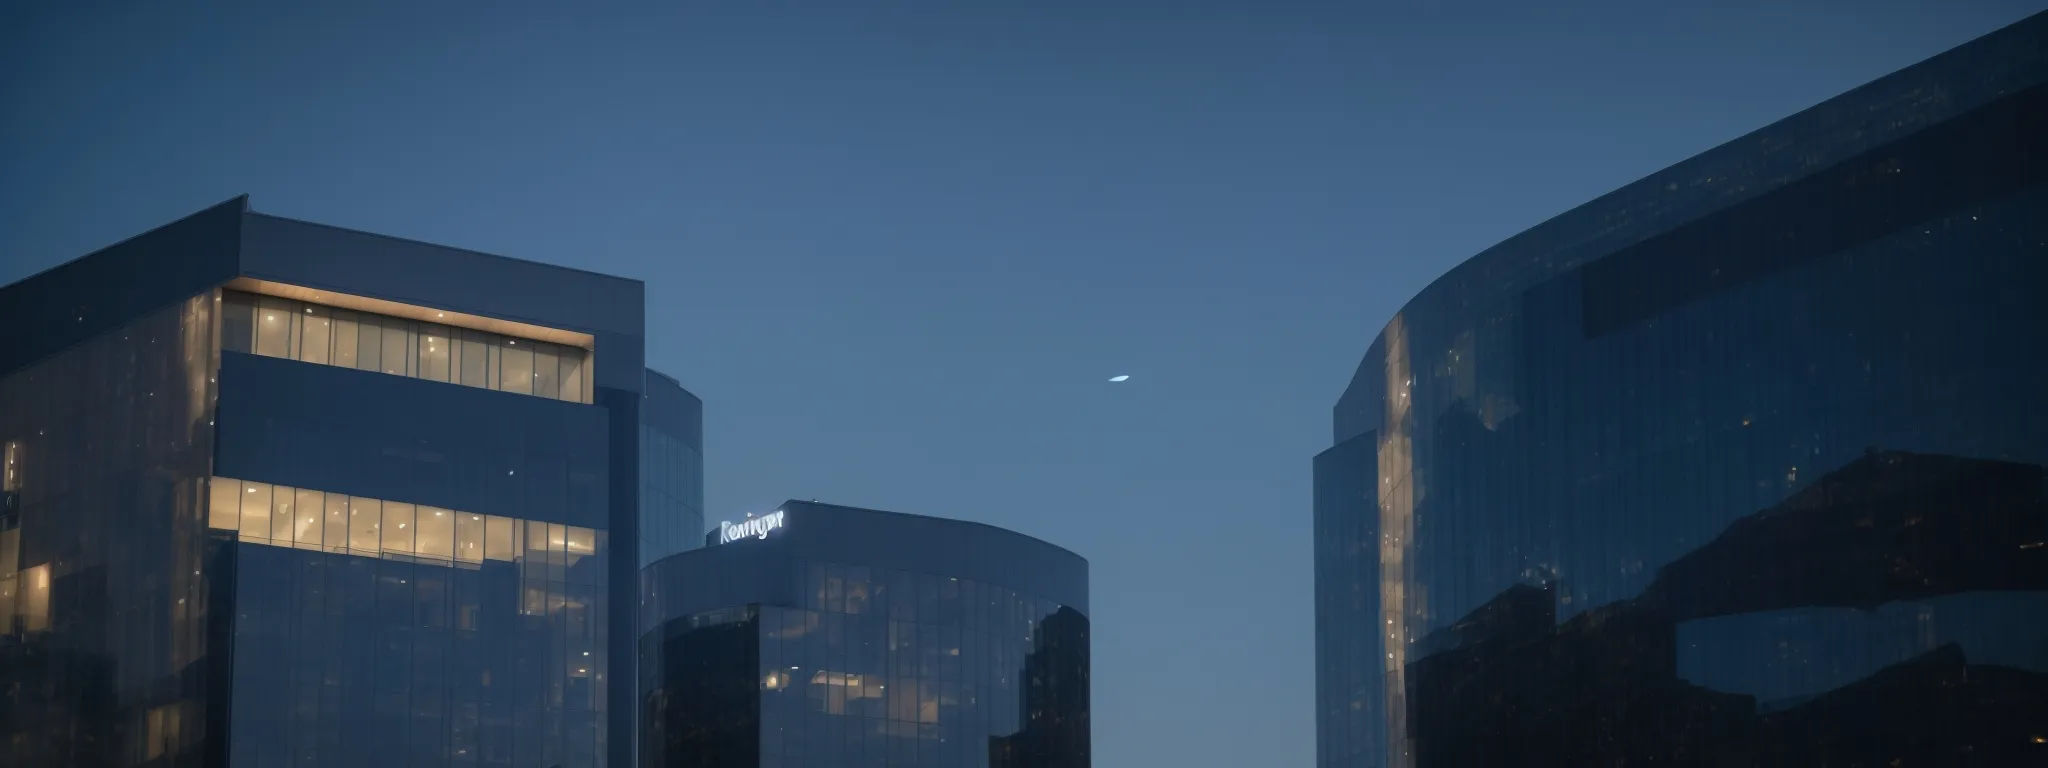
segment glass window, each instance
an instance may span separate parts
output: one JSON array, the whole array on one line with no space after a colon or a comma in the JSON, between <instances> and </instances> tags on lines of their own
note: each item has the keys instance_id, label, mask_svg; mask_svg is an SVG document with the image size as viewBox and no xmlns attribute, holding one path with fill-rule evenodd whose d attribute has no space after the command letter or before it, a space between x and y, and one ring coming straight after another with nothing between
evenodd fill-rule
<instances>
[{"instance_id":1,"label":"glass window","mask_svg":"<svg viewBox=\"0 0 2048 768\"><path fill-rule=\"evenodd\" d=\"M267 484L253 483L243 483L240 531L242 538L269 540L270 534L271 512L270 508L271 486Z\"/></svg>"},{"instance_id":2,"label":"glass window","mask_svg":"<svg viewBox=\"0 0 2048 768\"><path fill-rule=\"evenodd\" d=\"M548 541L548 578L552 581L566 581L566 552L567 526L550 523L546 525Z\"/></svg>"},{"instance_id":3,"label":"glass window","mask_svg":"<svg viewBox=\"0 0 2048 768\"><path fill-rule=\"evenodd\" d=\"M454 519L448 510L431 507L421 506L418 513L417 553L421 555L442 558L454 558Z\"/></svg>"},{"instance_id":4,"label":"glass window","mask_svg":"<svg viewBox=\"0 0 2048 768\"><path fill-rule=\"evenodd\" d=\"M257 354L275 357L289 357L293 318L291 314L293 302L273 297L258 297L255 350Z\"/></svg>"},{"instance_id":5,"label":"glass window","mask_svg":"<svg viewBox=\"0 0 2048 768\"><path fill-rule=\"evenodd\" d=\"M490 354L491 348L485 341L483 335L475 331L465 329L460 332L460 354L459 383L473 387L488 388L492 385L486 372L495 369L490 364Z\"/></svg>"},{"instance_id":6,"label":"glass window","mask_svg":"<svg viewBox=\"0 0 2048 768\"><path fill-rule=\"evenodd\" d=\"M356 367L361 370L382 371L381 356L383 347L381 319L373 315L361 314L357 316L358 337Z\"/></svg>"},{"instance_id":7,"label":"glass window","mask_svg":"<svg viewBox=\"0 0 2048 768\"><path fill-rule=\"evenodd\" d=\"M353 312L338 309L331 312L333 326L331 364L342 367L353 368L357 367L358 348L359 341L357 315Z\"/></svg>"},{"instance_id":8,"label":"glass window","mask_svg":"<svg viewBox=\"0 0 2048 768\"><path fill-rule=\"evenodd\" d=\"M869 597L869 587L865 568L848 568L847 577L844 588L845 612L849 614L862 614L867 612Z\"/></svg>"},{"instance_id":9,"label":"glass window","mask_svg":"<svg viewBox=\"0 0 2048 768\"><path fill-rule=\"evenodd\" d=\"M517 520L488 514L486 518L485 541L485 558L509 562L516 560L518 556L515 545L519 543L521 538L517 529Z\"/></svg>"},{"instance_id":10,"label":"glass window","mask_svg":"<svg viewBox=\"0 0 2048 768\"><path fill-rule=\"evenodd\" d=\"M503 391L527 394L533 394L533 357L531 345L521 346L517 339L504 339L505 346L499 351L501 359L501 387Z\"/></svg>"},{"instance_id":11,"label":"glass window","mask_svg":"<svg viewBox=\"0 0 2048 768\"><path fill-rule=\"evenodd\" d=\"M414 541L417 530L414 526L415 509L413 504L385 501L382 506L381 540L383 552L411 554L415 551Z\"/></svg>"},{"instance_id":12,"label":"glass window","mask_svg":"<svg viewBox=\"0 0 2048 768\"><path fill-rule=\"evenodd\" d=\"M585 352L581 349L567 348L562 351L560 366L561 391L560 399L576 402L588 402L585 396L584 369Z\"/></svg>"},{"instance_id":13,"label":"glass window","mask_svg":"<svg viewBox=\"0 0 2048 768\"><path fill-rule=\"evenodd\" d=\"M541 344L536 343L533 353L534 388L533 393L537 396L554 399L559 398L559 359L553 345Z\"/></svg>"},{"instance_id":14,"label":"glass window","mask_svg":"<svg viewBox=\"0 0 2048 768\"><path fill-rule=\"evenodd\" d=\"M209 528L233 531L239 529L242 484L238 481L222 478L214 478L211 482L209 505Z\"/></svg>"},{"instance_id":15,"label":"glass window","mask_svg":"<svg viewBox=\"0 0 2048 768\"><path fill-rule=\"evenodd\" d=\"M548 525L534 520L526 525L526 551L522 556L529 574L545 574L545 568L548 562Z\"/></svg>"},{"instance_id":16,"label":"glass window","mask_svg":"<svg viewBox=\"0 0 2048 768\"><path fill-rule=\"evenodd\" d=\"M381 516L381 505L378 500L357 497L348 499L349 511L349 549L365 553L376 553L380 546L379 531Z\"/></svg>"},{"instance_id":17,"label":"glass window","mask_svg":"<svg viewBox=\"0 0 2048 768\"><path fill-rule=\"evenodd\" d=\"M341 494L325 493L325 516L324 549L331 551L343 551L347 549L349 538L347 497Z\"/></svg>"},{"instance_id":18,"label":"glass window","mask_svg":"<svg viewBox=\"0 0 2048 768\"><path fill-rule=\"evenodd\" d=\"M224 350L249 353L253 350L255 301L254 295L233 291L224 291L222 298L221 343Z\"/></svg>"},{"instance_id":19,"label":"glass window","mask_svg":"<svg viewBox=\"0 0 2048 768\"><path fill-rule=\"evenodd\" d=\"M588 528L569 526L566 530L565 550L569 581L578 584L592 584L597 583L594 577L597 563L588 559L595 551L595 532Z\"/></svg>"},{"instance_id":20,"label":"glass window","mask_svg":"<svg viewBox=\"0 0 2048 768\"><path fill-rule=\"evenodd\" d=\"M294 503L295 509L294 542L301 548L319 549L322 542L322 519L325 509L324 494L318 491L298 489Z\"/></svg>"},{"instance_id":21,"label":"glass window","mask_svg":"<svg viewBox=\"0 0 2048 768\"><path fill-rule=\"evenodd\" d=\"M308 305L303 308L303 316L299 318L301 327L298 358L307 362L325 364L329 362L331 324L327 308Z\"/></svg>"},{"instance_id":22,"label":"glass window","mask_svg":"<svg viewBox=\"0 0 2048 768\"><path fill-rule=\"evenodd\" d=\"M383 330L382 336L381 369L384 373L403 376L411 375L410 364L414 356L411 347L413 335L410 329L411 322L399 318L383 317L380 323Z\"/></svg>"},{"instance_id":23,"label":"glass window","mask_svg":"<svg viewBox=\"0 0 2048 768\"><path fill-rule=\"evenodd\" d=\"M420 337L417 343L419 351L418 377L438 381L450 381L450 339L447 327L429 324L421 326Z\"/></svg>"},{"instance_id":24,"label":"glass window","mask_svg":"<svg viewBox=\"0 0 2048 768\"><path fill-rule=\"evenodd\" d=\"M455 529L455 558L462 561L481 562L485 557L484 540L486 527L484 516L471 513L457 513Z\"/></svg>"},{"instance_id":25,"label":"glass window","mask_svg":"<svg viewBox=\"0 0 2048 768\"><path fill-rule=\"evenodd\" d=\"M283 486L275 486L272 501L271 537L277 543L284 546L292 546L295 522L294 507L294 489Z\"/></svg>"}]
</instances>

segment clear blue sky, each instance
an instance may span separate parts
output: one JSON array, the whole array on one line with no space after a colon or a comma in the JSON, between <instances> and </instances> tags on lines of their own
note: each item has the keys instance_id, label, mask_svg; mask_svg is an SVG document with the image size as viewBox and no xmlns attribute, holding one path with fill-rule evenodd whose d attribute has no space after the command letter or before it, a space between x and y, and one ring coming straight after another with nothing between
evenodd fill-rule
<instances>
[{"instance_id":1,"label":"clear blue sky","mask_svg":"<svg viewBox=\"0 0 2048 768\"><path fill-rule=\"evenodd\" d=\"M1830 96L2042 9L2041 0L1893 0L1181 2L1147 1L710 3L256 2L17 0L0 8L0 283L11 281L242 192L262 211L640 278L648 283L648 360L705 398L709 516L715 520L795 497L986 521L1064 544L1093 562L1096 757L1100 766L1307 766L1313 761L1309 458L1329 444L1329 410L1371 338L1405 298L1462 258L1569 207Z\"/></svg>"}]
</instances>

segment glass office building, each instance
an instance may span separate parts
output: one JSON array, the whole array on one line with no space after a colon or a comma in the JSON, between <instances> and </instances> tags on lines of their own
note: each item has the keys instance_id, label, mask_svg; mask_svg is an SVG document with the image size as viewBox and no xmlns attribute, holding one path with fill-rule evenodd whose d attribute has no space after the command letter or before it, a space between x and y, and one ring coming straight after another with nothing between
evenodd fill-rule
<instances>
[{"instance_id":1,"label":"glass office building","mask_svg":"<svg viewBox=\"0 0 2048 768\"><path fill-rule=\"evenodd\" d=\"M630 764L644 411L643 287L639 282L257 214L239 198L0 289L0 428L6 496L0 519L0 765L153 766L594 766Z\"/></svg>"},{"instance_id":2,"label":"glass office building","mask_svg":"<svg viewBox=\"0 0 2048 768\"><path fill-rule=\"evenodd\" d=\"M1087 561L1043 541L982 524L793 501L764 514L722 523L706 536L706 547L663 559L643 572L640 764L649 768L689 766L796 768L1084 768L1090 764Z\"/></svg>"},{"instance_id":3,"label":"glass office building","mask_svg":"<svg viewBox=\"0 0 2048 768\"><path fill-rule=\"evenodd\" d=\"M1334 446L1314 460L1318 761L1321 766L1840 765L2048 765L2048 275L2048 15L2037 16L1874 82L1599 198L1484 251L1426 287L1380 331L1334 410Z\"/></svg>"}]
</instances>

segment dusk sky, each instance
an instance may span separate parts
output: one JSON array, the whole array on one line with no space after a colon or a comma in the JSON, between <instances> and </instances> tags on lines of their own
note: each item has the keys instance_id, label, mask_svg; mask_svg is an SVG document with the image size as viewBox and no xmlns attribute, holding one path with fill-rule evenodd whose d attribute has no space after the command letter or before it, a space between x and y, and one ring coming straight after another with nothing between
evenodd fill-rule
<instances>
[{"instance_id":1,"label":"dusk sky","mask_svg":"<svg viewBox=\"0 0 2048 768\"><path fill-rule=\"evenodd\" d=\"M16 280L243 192L257 211L644 279L649 363L705 399L708 519L731 519L796 498L981 521L1031 534L1084 555L1092 565L1094 752L1097 766L1306 766L1313 763L1310 458L1331 444L1330 409L1372 338L1405 299L1463 258L1577 204L1865 82L2044 9L2042 0L1886 0L1211 2L1146 1L709 3L19 1L0 5L0 284Z\"/></svg>"}]
</instances>

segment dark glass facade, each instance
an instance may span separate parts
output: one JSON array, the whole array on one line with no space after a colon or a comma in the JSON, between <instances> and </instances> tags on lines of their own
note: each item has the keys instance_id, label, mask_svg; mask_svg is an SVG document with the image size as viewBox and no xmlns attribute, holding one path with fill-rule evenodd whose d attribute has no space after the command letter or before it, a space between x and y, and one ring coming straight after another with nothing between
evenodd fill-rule
<instances>
[{"instance_id":1,"label":"dark glass facade","mask_svg":"<svg viewBox=\"0 0 2048 768\"><path fill-rule=\"evenodd\" d=\"M2048 15L2034 17L1663 171L1512 238L1451 271L1402 308L1376 339L1335 410L1335 446L1315 459L1318 756L1322 766L1835 765L2048 765L2048 319Z\"/></svg>"},{"instance_id":2,"label":"dark glass facade","mask_svg":"<svg viewBox=\"0 0 2048 768\"><path fill-rule=\"evenodd\" d=\"M642 341L640 283L255 214L239 198L0 290L0 441L5 447L7 501L0 528L0 765L155 766L598 766L631 763L633 695L633 638L636 593Z\"/></svg>"},{"instance_id":3,"label":"dark glass facade","mask_svg":"<svg viewBox=\"0 0 2048 768\"><path fill-rule=\"evenodd\" d=\"M790 501L736 538L710 533L706 547L661 560L644 572L641 653L641 766L672 766L1073 768L1090 765L1087 561L1037 539L974 523Z\"/></svg>"},{"instance_id":4,"label":"dark glass facade","mask_svg":"<svg viewBox=\"0 0 2048 768\"><path fill-rule=\"evenodd\" d=\"M647 371L643 401L640 457L642 529L639 562L641 568L663 557L701 546L705 529L703 510L702 402L671 377L651 369Z\"/></svg>"}]
</instances>

